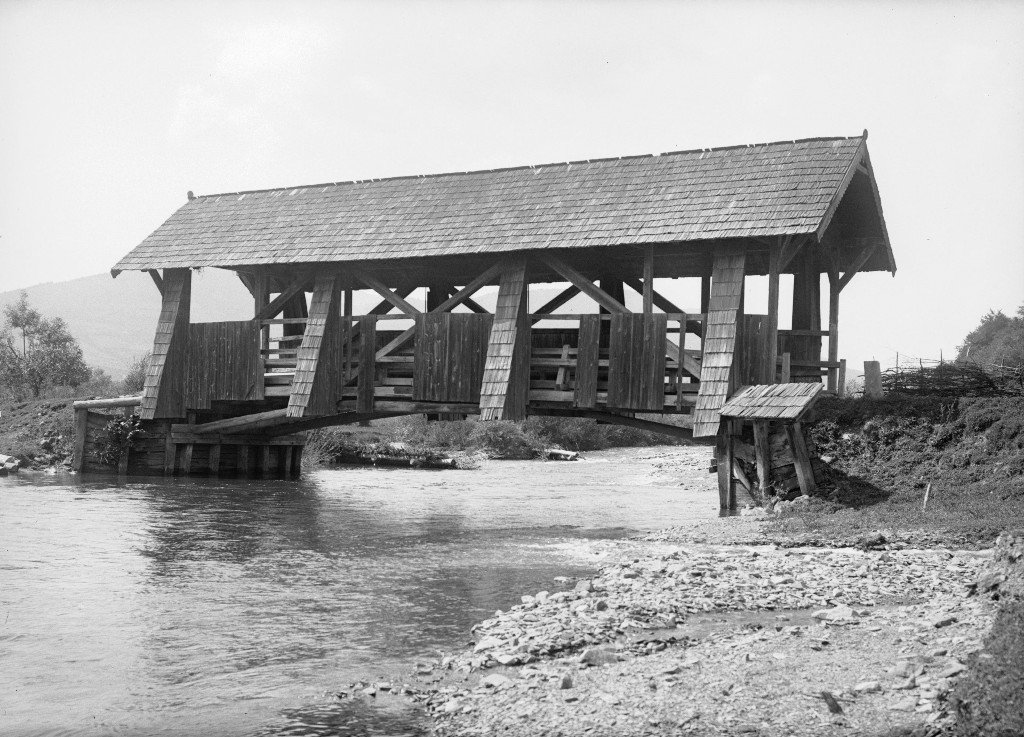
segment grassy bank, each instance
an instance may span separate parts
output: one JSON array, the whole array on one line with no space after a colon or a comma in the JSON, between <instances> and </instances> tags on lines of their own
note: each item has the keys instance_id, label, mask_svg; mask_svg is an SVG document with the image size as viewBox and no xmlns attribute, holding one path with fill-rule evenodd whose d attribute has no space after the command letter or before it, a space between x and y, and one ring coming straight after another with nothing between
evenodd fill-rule
<instances>
[{"instance_id":1,"label":"grassy bank","mask_svg":"<svg viewBox=\"0 0 1024 737\"><path fill-rule=\"evenodd\" d=\"M69 462L73 453L74 437L74 412L71 399L41 399L17 402L10 402L0 405L0 454L17 457L25 468L43 468Z\"/></svg>"},{"instance_id":2,"label":"grassy bank","mask_svg":"<svg viewBox=\"0 0 1024 737\"><path fill-rule=\"evenodd\" d=\"M879 530L928 530L949 537L950 541L992 542L1009 520L1024 518L1024 398L891 397L881 400L855 399L828 399L820 401L808 430L816 452L826 461L819 496L796 513L784 515L777 523L781 531L818 533L821 537L842 537Z\"/></svg>"},{"instance_id":3,"label":"grassy bank","mask_svg":"<svg viewBox=\"0 0 1024 737\"><path fill-rule=\"evenodd\" d=\"M456 421L428 421L421 415L374 421L369 427L358 428L350 426L320 429L309 433L304 459L313 465L325 465L353 452L371 450L375 447L399 444L410 452L424 454L430 453L508 459L529 459L541 457L546 449L555 448L574 451L598 450L616 447L642 447L677 443L670 437L616 425L600 425L589 419L532 417L523 422L500 421L482 422L472 419Z\"/></svg>"}]
</instances>

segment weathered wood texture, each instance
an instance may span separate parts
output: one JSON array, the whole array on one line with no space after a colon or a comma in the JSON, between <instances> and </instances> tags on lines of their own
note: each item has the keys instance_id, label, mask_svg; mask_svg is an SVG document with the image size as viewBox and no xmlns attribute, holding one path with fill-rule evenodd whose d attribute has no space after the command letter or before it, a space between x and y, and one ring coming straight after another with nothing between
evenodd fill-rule
<instances>
[{"instance_id":1,"label":"weathered wood texture","mask_svg":"<svg viewBox=\"0 0 1024 737\"><path fill-rule=\"evenodd\" d=\"M573 402L574 406L581 408L592 408L596 406L600 350L600 318L596 315L585 315L580 317L580 324L578 336L577 361Z\"/></svg>"},{"instance_id":2,"label":"weathered wood texture","mask_svg":"<svg viewBox=\"0 0 1024 737\"><path fill-rule=\"evenodd\" d=\"M317 276L305 331L297 353L295 373L288 404L288 416L295 418L333 413L340 380L339 353L339 335L340 289L337 276L328 273Z\"/></svg>"},{"instance_id":3,"label":"weathered wood texture","mask_svg":"<svg viewBox=\"0 0 1024 737\"><path fill-rule=\"evenodd\" d=\"M735 357L737 382L738 386L775 383L775 357L771 347L774 342L770 319L768 315L742 315L743 325Z\"/></svg>"},{"instance_id":4,"label":"weathered wood texture","mask_svg":"<svg viewBox=\"0 0 1024 737\"><path fill-rule=\"evenodd\" d=\"M793 331L821 331L820 290L821 277L818 252L808 244L795 258L792 325ZM797 335L787 334L780 336L779 353L788 352L793 362L817 361L821 360L822 339L820 335ZM792 381L820 382L820 371L803 368L795 364L793 370Z\"/></svg>"},{"instance_id":5,"label":"weathered wood texture","mask_svg":"<svg viewBox=\"0 0 1024 737\"><path fill-rule=\"evenodd\" d=\"M493 322L492 315L437 313L417 315L417 329L414 356L413 397L415 401L460 402L480 403L481 387L489 339Z\"/></svg>"},{"instance_id":6,"label":"weathered wood texture","mask_svg":"<svg viewBox=\"0 0 1024 737\"><path fill-rule=\"evenodd\" d=\"M517 259L508 263L501 276L495 314L489 339L481 390L480 407L482 420L525 418L527 397L529 386L529 328L526 293L526 259Z\"/></svg>"},{"instance_id":7,"label":"weathered wood texture","mask_svg":"<svg viewBox=\"0 0 1024 737\"><path fill-rule=\"evenodd\" d=\"M364 413L371 413L374 408L374 388L376 369L377 335L377 323L376 316L370 316L362 317L359 322L360 332L360 345L357 372L358 379L357 388L357 411Z\"/></svg>"},{"instance_id":8,"label":"weathered wood texture","mask_svg":"<svg viewBox=\"0 0 1024 737\"><path fill-rule=\"evenodd\" d=\"M190 269L165 269L163 277L162 307L155 335L153 348L145 376L140 416L144 419L183 417L185 412L184 393L184 379L187 353L188 328L190 315L191 275Z\"/></svg>"},{"instance_id":9,"label":"weathered wood texture","mask_svg":"<svg viewBox=\"0 0 1024 737\"><path fill-rule=\"evenodd\" d=\"M715 255L709 304L705 325L701 381L694 416L694 438L711 437L718 433L719 411L727 399L730 391L737 336L737 325L743 293L745 269L745 252L742 247L720 246Z\"/></svg>"},{"instance_id":10,"label":"weathered wood texture","mask_svg":"<svg viewBox=\"0 0 1024 737\"><path fill-rule=\"evenodd\" d=\"M631 410L663 410L665 399L665 380L667 317L663 314L612 314L610 321L609 364L607 406L611 408Z\"/></svg>"},{"instance_id":11,"label":"weathered wood texture","mask_svg":"<svg viewBox=\"0 0 1024 737\"><path fill-rule=\"evenodd\" d=\"M196 323L188 326L188 353L184 386L184 405L187 410L209 409L213 400L255 400L263 398L263 376L259 350L260 326L256 320L211 323Z\"/></svg>"},{"instance_id":12,"label":"weathered wood texture","mask_svg":"<svg viewBox=\"0 0 1024 737\"><path fill-rule=\"evenodd\" d=\"M792 422L801 418L819 397L824 388L820 384L798 383L749 386L736 394L722 407L720 413L722 417L747 420L785 420Z\"/></svg>"}]
</instances>

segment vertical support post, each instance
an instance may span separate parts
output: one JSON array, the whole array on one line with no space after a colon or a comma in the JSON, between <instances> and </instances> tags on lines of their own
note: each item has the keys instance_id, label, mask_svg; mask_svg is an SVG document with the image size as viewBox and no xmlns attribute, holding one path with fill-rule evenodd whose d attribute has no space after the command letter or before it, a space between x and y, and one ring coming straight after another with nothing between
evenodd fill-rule
<instances>
[{"instance_id":1,"label":"vertical support post","mask_svg":"<svg viewBox=\"0 0 1024 737\"><path fill-rule=\"evenodd\" d=\"M705 320L709 311L711 287L711 275L708 274L701 277L701 284L700 307L701 314L705 316Z\"/></svg>"},{"instance_id":2,"label":"vertical support post","mask_svg":"<svg viewBox=\"0 0 1024 737\"><path fill-rule=\"evenodd\" d=\"M292 472L293 458L294 447L290 445L285 446L281 465L280 466L280 474L282 478L286 479L290 477Z\"/></svg>"},{"instance_id":3,"label":"vertical support post","mask_svg":"<svg viewBox=\"0 0 1024 737\"><path fill-rule=\"evenodd\" d=\"M864 397L874 399L882 399L883 393L880 365L880 361L864 361Z\"/></svg>"},{"instance_id":4,"label":"vertical support post","mask_svg":"<svg viewBox=\"0 0 1024 737\"><path fill-rule=\"evenodd\" d=\"M374 406L374 383L376 372L376 363L375 359L376 347L376 315L367 315L360 319L360 355L358 371L357 394L357 411L361 413L372 413Z\"/></svg>"},{"instance_id":5,"label":"vertical support post","mask_svg":"<svg viewBox=\"0 0 1024 737\"><path fill-rule=\"evenodd\" d=\"M845 396L846 374L846 367L847 369L846 358L840 359L839 364L837 384L837 396L841 398L841 397Z\"/></svg>"},{"instance_id":6,"label":"vertical support post","mask_svg":"<svg viewBox=\"0 0 1024 737\"><path fill-rule=\"evenodd\" d=\"M791 353L787 351L782 354L780 377L780 383L789 383L791 380Z\"/></svg>"},{"instance_id":7,"label":"vertical support post","mask_svg":"<svg viewBox=\"0 0 1024 737\"><path fill-rule=\"evenodd\" d=\"M84 468L86 441L88 424L88 409L75 409L75 439L73 469L78 472L82 472Z\"/></svg>"},{"instance_id":8,"label":"vertical support post","mask_svg":"<svg viewBox=\"0 0 1024 737\"><path fill-rule=\"evenodd\" d=\"M238 445L237 458L237 472L243 477L248 475L248 471L250 450L249 446L245 444Z\"/></svg>"},{"instance_id":9,"label":"vertical support post","mask_svg":"<svg viewBox=\"0 0 1024 737\"><path fill-rule=\"evenodd\" d=\"M481 386L480 408L482 420L523 419L528 398L529 343L529 321L527 311L528 289L526 275L526 258L517 258L506 263L500 278L498 298L489 338Z\"/></svg>"},{"instance_id":10,"label":"vertical support post","mask_svg":"<svg viewBox=\"0 0 1024 737\"><path fill-rule=\"evenodd\" d=\"M269 305L269 287L268 278L266 272L260 271L255 276L253 280L254 308L254 315L258 315L265 306ZM261 327L260 349L269 349L270 328L269 324Z\"/></svg>"},{"instance_id":11,"label":"vertical support post","mask_svg":"<svg viewBox=\"0 0 1024 737\"><path fill-rule=\"evenodd\" d=\"M769 437L770 422L763 420L758 420L753 422L755 462L758 479L758 488L762 503L766 498L769 490L771 463L771 457Z\"/></svg>"},{"instance_id":12,"label":"vertical support post","mask_svg":"<svg viewBox=\"0 0 1024 737\"><path fill-rule=\"evenodd\" d=\"M686 313L681 313L680 324L678 338L678 352L676 358L677 365L676 376L676 408L678 412L682 412L683 406L683 368L685 357L685 342L687 318Z\"/></svg>"},{"instance_id":13,"label":"vertical support post","mask_svg":"<svg viewBox=\"0 0 1024 737\"><path fill-rule=\"evenodd\" d=\"M299 477L301 473L301 468L303 448L302 444L294 447L292 458L292 463L291 474L293 478Z\"/></svg>"},{"instance_id":14,"label":"vertical support post","mask_svg":"<svg viewBox=\"0 0 1024 737\"><path fill-rule=\"evenodd\" d=\"M643 313L648 315L653 313L653 292L654 264L654 250L653 246L647 246L644 251L643 270Z\"/></svg>"},{"instance_id":15,"label":"vertical support post","mask_svg":"<svg viewBox=\"0 0 1024 737\"><path fill-rule=\"evenodd\" d=\"M830 270L828 275L830 296L829 303L829 333L828 360L830 364L838 362L838 336L839 302L840 287L839 282L839 273L835 270ZM837 392L838 378L838 370L831 367L828 370L828 390Z\"/></svg>"},{"instance_id":16,"label":"vertical support post","mask_svg":"<svg viewBox=\"0 0 1024 737\"><path fill-rule=\"evenodd\" d=\"M795 266L793 289L792 328L798 330L821 331L821 307L820 303L821 279L818 255L815 249L807 244L794 259ZM791 341L787 340L784 350L791 352L793 359L801 361L821 361L821 337L794 337ZM813 378L814 383L820 382L820 375Z\"/></svg>"},{"instance_id":17,"label":"vertical support post","mask_svg":"<svg viewBox=\"0 0 1024 737\"><path fill-rule=\"evenodd\" d=\"M767 330L768 354L765 358L768 369L768 375L766 379L768 383L775 383L777 357L778 351L779 286L782 249L781 241L771 244L769 251L768 298Z\"/></svg>"},{"instance_id":18,"label":"vertical support post","mask_svg":"<svg viewBox=\"0 0 1024 737\"><path fill-rule=\"evenodd\" d=\"M181 470L183 475L187 476L191 475L193 454L193 443L186 443L183 453L181 455Z\"/></svg>"},{"instance_id":19,"label":"vertical support post","mask_svg":"<svg viewBox=\"0 0 1024 737\"><path fill-rule=\"evenodd\" d=\"M218 444L211 445L209 449L209 468L211 475L218 476L220 472L220 463L222 446L219 442Z\"/></svg>"},{"instance_id":20,"label":"vertical support post","mask_svg":"<svg viewBox=\"0 0 1024 737\"><path fill-rule=\"evenodd\" d=\"M813 471L802 428L799 422L786 424L786 430L794 458L795 469L802 494L808 496L813 493L816 487Z\"/></svg>"},{"instance_id":21,"label":"vertical support post","mask_svg":"<svg viewBox=\"0 0 1024 737\"><path fill-rule=\"evenodd\" d=\"M148 364L139 411L140 418L146 420L157 418L177 418L184 415L185 376L186 372L190 315L191 272L188 268L179 269L164 269L162 305L150 360Z\"/></svg>"},{"instance_id":22,"label":"vertical support post","mask_svg":"<svg viewBox=\"0 0 1024 737\"><path fill-rule=\"evenodd\" d=\"M720 501L720 509L725 510L733 508L735 504L735 482L732 471L735 458L734 451L734 444L729 421L721 421L719 430L716 440L716 453L718 464L717 471Z\"/></svg>"},{"instance_id":23,"label":"vertical support post","mask_svg":"<svg viewBox=\"0 0 1024 737\"><path fill-rule=\"evenodd\" d=\"M259 470L261 477L268 478L270 473L270 446L265 444L260 446L259 447Z\"/></svg>"},{"instance_id":24,"label":"vertical support post","mask_svg":"<svg viewBox=\"0 0 1024 737\"><path fill-rule=\"evenodd\" d=\"M174 443L171 430L171 422L163 424L163 431L165 432L164 463L164 476L174 476L177 461L176 457L177 453L177 445Z\"/></svg>"}]
</instances>

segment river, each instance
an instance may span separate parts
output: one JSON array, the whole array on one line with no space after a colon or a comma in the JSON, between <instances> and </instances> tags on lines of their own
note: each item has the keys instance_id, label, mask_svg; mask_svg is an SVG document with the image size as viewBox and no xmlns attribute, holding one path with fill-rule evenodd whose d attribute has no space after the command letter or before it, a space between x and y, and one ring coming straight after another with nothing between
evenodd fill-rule
<instances>
[{"instance_id":1,"label":"river","mask_svg":"<svg viewBox=\"0 0 1024 737\"><path fill-rule=\"evenodd\" d=\"M0 735L278 735L419 734L415 712L336 698L333 693L352 680L400 679L416 664L466 644L472 624L516 603L522 593L558 589L554 576L585 576L599 565L608 539L717 514L717 495L685 488L657 465L687 449L653 448L594 452L581 462L488 462L475 471L394 470L356 467L319 470L298 481L79 478L30 474L0 478Z\"/></svg>"}]
</instances>

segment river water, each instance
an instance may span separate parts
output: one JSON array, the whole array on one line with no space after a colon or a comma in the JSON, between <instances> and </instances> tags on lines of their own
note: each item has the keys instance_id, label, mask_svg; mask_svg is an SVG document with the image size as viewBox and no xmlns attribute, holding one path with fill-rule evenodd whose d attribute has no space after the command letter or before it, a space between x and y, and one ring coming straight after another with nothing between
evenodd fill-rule
<instances>
[{"instance_id":1,"label":"river water","mask_svg":"<svg viewBox=\"0 0 1024 737\"><path fill-rule=\"evenodd\" d=\"M681 488L671 474L656 472L656 463L684 448L595 452L577 463L490 462L473 471L388 470L362 467L320 470L299 481L110 479L23 475L0 479L0 734L282 735L417 734L416 717L395 708L338 700L333 693L354 680L402 679L416 664L466 644L472 624L518 602L521 593L558 589L554 576L585 576L599 565L606 539L718 514L715 494Z\"/></svg>"}]
</instances>

